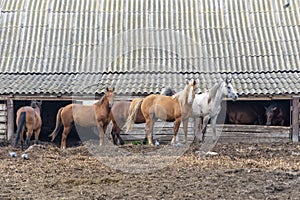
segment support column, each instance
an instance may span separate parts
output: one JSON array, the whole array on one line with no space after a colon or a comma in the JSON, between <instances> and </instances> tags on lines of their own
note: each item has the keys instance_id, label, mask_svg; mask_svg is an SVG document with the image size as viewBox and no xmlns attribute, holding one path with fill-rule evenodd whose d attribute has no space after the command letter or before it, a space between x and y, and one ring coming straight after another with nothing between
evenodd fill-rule
<instances>
[{"instance_id":1,"label":"support column","mask_svg":"<svg viewBox=\"0 0 300 200\"><path fill-rule=\"evenodd\" d=\"M299 142L299 99L300 97L293 97L292 106L292 136L291 138L293 142Z\"/></svg>"},{"instance_id":2,"label":"support column","mask_svg":"<svg viewBox=\"0 0 300 200\"><path fill-rule=\"evenodd\" d=\"M13 139L14 133L14 106L13 101L12 99L8 99L7 102L7 140L9 140Z\"/></svg>"}]
</instances>

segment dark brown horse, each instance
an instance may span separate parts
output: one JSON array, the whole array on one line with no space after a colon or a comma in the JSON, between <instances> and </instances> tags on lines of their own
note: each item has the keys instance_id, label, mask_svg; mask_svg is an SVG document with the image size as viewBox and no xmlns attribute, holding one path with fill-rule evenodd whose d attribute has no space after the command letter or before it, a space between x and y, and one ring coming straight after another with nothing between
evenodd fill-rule
<instances>
[{"instance_id":1,"label":"dark brown horse","mask_svg":"<svg viewBox=\"0 0 300 200\"><path fill-rule=\"evenodd\" d=\"M33 133L34 133L35 137L35 143L37 143L39 138L39 135L41 130L42 122L40 114L41 110L41 103L35 100L31 102L31 106L25 106L18 109L17 114L16 120L17 128L16 137L14 146L16 147L20 138L21 138L21 147L23 151L24 136L23 135L26 130L26 146L29 147L30 145L30 139Z\"/></svg>"},{"instance_id":2,"label":"dark brown horse","mask_svg":"<svg viewBox=\"0 0 300 200\"><path fill-rule=\"evenodd\" d=\"M264 116L265 110L264 106L258 103L248 102L227 102L227 111L226 111L228 119L228 122L232 124L239 124L254 125L252 124L258 125L262 125L265 123Z\"/></svg>"},{"instance_id":3,"label":"dark brown horse","mask_svg":"<svg viewBox=\"0 0 300 200\"><path fill-rule=\"evenodd\" d=\"M130 108L135 107L136 103L143 99L141 98L137 98L130 101L119 101L114 103L114 105L111 110L111 118L113 125L111 134L112 134L113 141L115 145L120 144L124 144L124 142L120 136L120 134L129 116L129 112ZM142 113L140 107L140 103L134 115L130 116L130 120L129 121L136 124L145 123L145 119ZM169 87L165 88L161 91L161 94L168 96L172 96L176 92L174 90ZM130 124L131 128L132 124Z\"/></svg>"},{"instance_id":4,"label":"dark brown horse","mask_svg":"<svg viewBox=\"0 0 300 200\"><path fill-rule=\"evenodd\" d=\"M187 139L187 130L188 120L192 113L192 105L195 95L195 87L196 83L193 79L192 81L187 81L186 86L183 91L179 92L172 97L162 95L158 95L152 94L142 99L137 102L135 107L132 108L130 116L135 116L135 112L139 111L136 107L141 107L142 114L145 118L146 124L145 128L146 136L149 142L149 145L153 145L151 133L153 132L154 123L159 119L169 122L174 122L174 134L172 139L171 144L175 144L176 137L181 121L183 121L183 125L185 136L185 142ZM127 130L130 130L130 125L134 122L130 123L130 121L127 125Z\"/></svg>"},{"instance_id":5,"label":"dark brown horse","mask_svg":"<svg viewBox=\"0 0 300 200\"><path fill-rule=\"evenodd\" d=\"M56 125L55 130L48 136L52 138L52 142L58 134L61 127L64 127L62 135L61 148L66 148L66 139L72 127L74 122L79 125L83 127L87 127L98 126L98 133L100 141L100 145L103 145L104 134L110 121L110 112L114 102L114 89L107 88L105 93L103 97L98 101L92 105L88 105L70 104L64 107L59 109L56 119Z\"/></svg>"},{"instance_id":6,"label":"dark brown horse","mask_svg":"<svg viewBox=\"0 0 300 200\"><path fill-rule=\"evenodd\" d=\"M266 108L265 114L266 116L266 125L275 125L288 126L290 122L289 121L289 107L288 103L278 103L274 102L276 103L271 103L271 105L267 107Z\"/></svg>"}]
</instances>

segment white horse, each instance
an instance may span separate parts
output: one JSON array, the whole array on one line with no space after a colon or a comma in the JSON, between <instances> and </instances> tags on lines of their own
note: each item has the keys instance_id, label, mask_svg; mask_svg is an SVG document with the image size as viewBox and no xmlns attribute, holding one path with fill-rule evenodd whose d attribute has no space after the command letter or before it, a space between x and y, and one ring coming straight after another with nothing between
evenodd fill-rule
<instances>
[{"instance_id":1,"label":"white horse","mask_svg":"<svg viewBox=\"0 0 300 200\"><path fill-rule=\"evenodd\" d=\"M216 124L217 118L221 109L221 107L222 99L227 96L228 98L232 98L234 101L237 100L238 96L235 91L231 83L231 80L227 79L224 81L222 81L216 84L207 92L197 95L196 93L195 98L193 104L193 115L194 119L197 118L203 118L203 126L201 131L202 133L202 143L204 140L204 136L206 132L207 125L209 121L209 119L213 130L213 140L217 139L216 138Z\"/></svg>"}]
</instances>

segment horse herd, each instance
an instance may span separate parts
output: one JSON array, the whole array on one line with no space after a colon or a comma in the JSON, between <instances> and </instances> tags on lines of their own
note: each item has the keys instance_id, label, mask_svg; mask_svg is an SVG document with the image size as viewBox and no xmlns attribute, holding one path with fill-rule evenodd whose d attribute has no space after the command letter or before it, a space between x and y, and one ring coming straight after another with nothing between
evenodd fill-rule
<instances>
[{"instance_id":1,"label":"horse herd","mask_svg":"<svg viewBox=\"0 0 300 200\"><path fill-rule=\"evenodd\" d=\"M63 127L61 143L61 148L67 148L66 142L67 136L75 123L83 127L89 127L98 126L99 145L103 144L104 135L110 122L113 124L111 132L114 144L125 144L119 134L125 126L128 133L132 128L133 124L145 123L145 138L144 142L148 141L149 145L153 145L152 133L155 123L158 119L168 122L174 122L173 135L171 144L175 143L176 137L181 123L183 124L184 138L186 143L188 122L190 117L203 119L203 123L201 128L202 138L197 138L204 142L207 125L210 122L213 132L213 140L216 136L216 127L217 119L222 107L222 100L226 97L236 101L238 96L232 85L230 80L221 81L213 86L209 91L201 94L196 94L196 80L187 80L184 89L177 93L169 87L160 94L151 94L143 98L137 98L130 101L120 101L114 102L114 88L106 88L106 92L97 102L92 105L88 105L70 104L58 110L56 118L56 125L54 130L49 136L53 141ZM227 111L228 119L229 123L244 123L246 124L256 122L257 124L276 125L285 125L287 113L280 105L273 104L268 107L261 107L260 105L252 103L245 106L238 102L228 102ZM21 146L23 150L24 136L26 131L26 137L25 144L29 148L31 135L35 134L35 142L38 142L39 135L41 130L42 123L41 114L41 102L35 100L31 102L31 106L25 106L18 109L16 120L17 128L14 146L16 147L21 137Z\"/></svg>"}]
</instances>

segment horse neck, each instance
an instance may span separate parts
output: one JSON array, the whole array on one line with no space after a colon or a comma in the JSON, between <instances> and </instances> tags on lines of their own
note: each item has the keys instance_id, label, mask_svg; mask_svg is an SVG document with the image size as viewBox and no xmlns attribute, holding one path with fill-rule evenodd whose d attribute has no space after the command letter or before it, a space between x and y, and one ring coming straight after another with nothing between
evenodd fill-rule
<instances>
[{"instance_id":1,"label":"horse neck","mask_svg":"<svg viewBox=\"0 0 300 200\"><path fill-rule=\"evenodd\" d=\"M222 100L225 95L222 90L222 87L219 87L216 91L216 92L214 96L214 98L212 98L210 104L211 116L214 116L218 114L219 113L222 101Z\"/></svg>"},{"instance_id":2,"label":"horse neck","mask_svg":"<svg viewBox=\"0 0 300 200\"><path fill-rule=\"evenodd\" d=\"M192 106L192 102L190 105L188 102L189 95L188 90L190 89L189 86L186 86L185 89L178 93L177 94L179 103L182 108L191 108Z\"/></svg>"},{"instance_id":3,"label":"horse neck","mask_svg":"<svg viewBox=\"0 0 300 200\"><path fill-rule=\"evenodd\" d=\"M209 96L210 102L221 101L221 100L224 96L222 89L222 85L223 83L221 82L213 86L209 92Z\"/></svg>"},{"instance_id":4,"label":"horse neck","mask_svg":"<svg viewBox=\"0 0 300 200\"><path fill-rule=\"evenodd\" d=\"M100 98L95 104L95 105L100 106L104 105L103 106L103 107L109 109L109 103L106 97L104 96Z\"/></svg>"}]
</instances>

